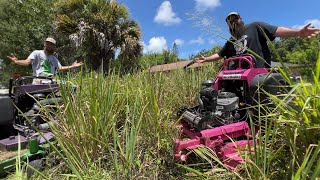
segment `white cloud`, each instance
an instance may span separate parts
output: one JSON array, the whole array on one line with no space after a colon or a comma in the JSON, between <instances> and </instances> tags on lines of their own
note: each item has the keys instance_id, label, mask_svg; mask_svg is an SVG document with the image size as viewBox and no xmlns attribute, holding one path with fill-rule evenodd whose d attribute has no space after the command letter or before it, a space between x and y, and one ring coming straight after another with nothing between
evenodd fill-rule
<instances>
[{"instance_id":1,"label":"white cloud","mask_svg":"<svg viewBox=\"0 0 320 180\"><path fill-rule=\"evenodd\" d=\"M207 41L211 44L217 44L217 43L214 39L210 39Z\"/></svg>"},{"instance_id":2,"label":"white cloud","mask_svg":"<svg viewBox=\"0 0 320 180\"><path fill-rule=\"evenodd\" d=\"M320 19L308 19L310 20L306 20L303 25L297 25L293 26L293 28L297 28L300 29L304 27L306 25L310 23L311 23L311 26L318 27L319 29L320 25Z\"/></svg>"},{"instance_id":3,"label":"white cloud","mask_svg":"<svg viewBox=\"0 0 320 180\"><path fill-rule=\"evenodd\" d=\"M314 20L309 20L308 23L310 23L314 26L319 28L320 26L320 19L312 19Z\"/></svg>"},{"instance_id":4,"label":"white cloud","mask_svg":"<svg viewBox=\"0 0 320 180\"><path fill-rule=\"evenodd\" d=\"M212 9L221 5L221 4L220 0L195 0L196 2L196 9L199 11L204 11L208 9Z\"/></svg>"},{"instance_id":5,"label":"white cloud","mask_svg":"<svg viewBox=\"0 0 320 180\"><path fill-rule=\"evenodd\" d=\"M144 53L151 52L161 52L165 49L168 49L166 39L162 36L160 37L152 37L149 41L149 45L148 45L144 43L143 42L144 49Z\"/></svg>"},{"instance_id":6,"label":"white cloud","mask_svg":"<svg viewBox=\"0 0 320 180\"><path fill-rule=\"evenodd\" d=\"M190 39L189 44L196 44L201 45L205 43L205 40L201 37L200 36L196 39L191 40Z\"/></svg>"},{"instance_id":7,"label":"white cloud","mask_svg":"<svg viewBox=\"0 0 320 180\"><path fill-rule=\"evenodd\" d=\"M176 39L175 41L174 39L174 43L178 46L180 46L184 44L184 40L180 39Z\"/></svg>"},{"instance_id":8,"label":"white cloud","mask_svg":"<svg viewBox=\"0 0 320 180\"><path fill-rule=\"evenodd\" d=\"M211 24L209 19L207 18L203 18L201 21L202 26L207 27Z\"/></svg>"},{"instance_id":9,"label":"white cloud","mask_svg":"<svg viewBox=\"0 0 320 180\"><path fill-rule=\"evenodd\" d=\"M156 23L163 24L167 26L180 23L181 21L181 19L180 18L176 16L175 12L173 12L171 4L169 1L164 1L160 6L156 15L154 18L154 20Z\"/></svg>"}]
</instances>

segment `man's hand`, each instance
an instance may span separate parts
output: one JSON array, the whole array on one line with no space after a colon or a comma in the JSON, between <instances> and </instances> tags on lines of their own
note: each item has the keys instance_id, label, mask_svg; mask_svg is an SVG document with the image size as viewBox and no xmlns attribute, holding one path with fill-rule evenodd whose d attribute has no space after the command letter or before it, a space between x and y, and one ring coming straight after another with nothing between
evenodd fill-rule
<instances>
[{"instance_id":1,"label":"man's hand","mask_svg":"<svg viewBox=\"0 0 320 180\"><path fill-rule=\"evenodd\" d=\"M14 54L11 53L9 56L6 56L15 64L18 59L17 58Z\"/></svg>"},{"instance_id":2,"label":"man's hand","mask_svg":"<svg viewBox=\"0 0 320 180\"><path fill-rule=\"evenodd\" d=\"M299 31L299 36L302 37L306 37L310 38L315 36L320 33L320 28L314 28L310 27L311 25L311 23L308 24L303 28Z\"/></svg>"},{"instance_id":3,"label":"man's hand","mask_svg":"<svg viewBox=\"0 0 320 180\"><path fill-rule=\"evenodd\" d=\"M194 59L195 61L196 62L200 64L201 63L205 62L206 58L204 56L200 55L200 57Z\"/></svg>"},{"instance_id":4,"label":"man's hand","mask_svg":"<svg viewBox=\"0 0 320 180\"><path fill-rule=\"evenodd\" d=\"M79 67L84 64L81 62L75 61L72 65L72 67Z\"/></svg>"},{"instance_id":5,"label":"man's hand","mask_svg":"<svg viewBox=\"0 0 320 180\"><path fill-rule=\"evenodd\" d=\"M64 71L79 67L84 64L81 62L75 61L72 65L68 66L61 66L60 65L59 70Z\"/></svg>"}]
</instances>

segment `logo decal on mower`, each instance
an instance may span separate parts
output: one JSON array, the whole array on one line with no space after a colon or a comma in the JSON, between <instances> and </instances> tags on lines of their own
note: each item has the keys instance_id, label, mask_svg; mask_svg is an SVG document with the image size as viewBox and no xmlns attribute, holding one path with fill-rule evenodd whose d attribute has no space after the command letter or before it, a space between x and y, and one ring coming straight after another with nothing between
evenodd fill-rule
<instances>
[{"instance_id":1,"label":"logo decal on mower","mask_svg":"<svg viewBox=\"0 0 320 180\"><path fill-rule=\"evenodd\" d=\"M224 76L223 74L223 79L241 79L241 74L225 74Z\"/></svg>"}]
</instances>

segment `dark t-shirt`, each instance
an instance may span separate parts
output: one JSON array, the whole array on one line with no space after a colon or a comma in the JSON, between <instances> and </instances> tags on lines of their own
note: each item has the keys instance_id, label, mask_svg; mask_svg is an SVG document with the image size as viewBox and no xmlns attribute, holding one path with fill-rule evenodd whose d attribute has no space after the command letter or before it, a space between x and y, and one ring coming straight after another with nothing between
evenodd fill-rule
<instances>
[{"instance_id":1,"label":"dark t-shirt","mask_svg":"<svg viewBox=\"0 0 320 180\"><path fill-rule=\"evenodd\" d=\"M264 31L268 38L272 41L276 38L273 35L277 29L278 28L277 26L273 26L263 22L253 22L253 23L246 25L245 26L245 33L240 39L236 40L232 38L229 40L239 45L237 46L232 43L228 41L223 47L219 53L218 53L220 57L224 57L228 58L230 57L248 53L250 52L247 52L248 47L250 49L264 59L265 60L259 59L261 58L256 57L257 60L255 66L257 68L262 68L266 67L266 68L270 67L271 57L271 53L269 49L267 44L267 40L264 35L263 32Z\"/></svg>"}]
</instances>

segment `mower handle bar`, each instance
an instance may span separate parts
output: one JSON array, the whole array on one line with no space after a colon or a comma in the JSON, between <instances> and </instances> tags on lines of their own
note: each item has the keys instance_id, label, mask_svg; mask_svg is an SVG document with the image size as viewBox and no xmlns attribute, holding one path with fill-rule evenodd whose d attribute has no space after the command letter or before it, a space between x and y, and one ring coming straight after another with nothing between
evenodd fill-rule
<instances>
[{"instance_id":1,"label":"mower handle bar","mask_svg":"<svg viewBox=\"0 0 320 180\"><path fill-rule=\"evenodd\" d=\"M43 79L47 79L52 81L52 77L40 76L25 76L21 77L15 80L14 84L17 85L21 85L24 80L32 79L36 78Z\"/></svg>"},{"instance_id":2,"label":"mower handle bar","mask_svg":"<svg viewBox=\"0 0 320 180\"><path fill-rule=\"evenodd\" d=\"M243 56L238 56L229 58L225 60L223 64L224 68L224 70L227 70L227 66L230 61L234 61L239 60L238 63L238 68L236 69L241 70L242 68L241 69L241 64L244 60L245 61L249 64L251 70L252 69L254 68L253 62L254 64L253 60L255 59L250 55L245 55Z\"/></svg>"}]
</instances>

